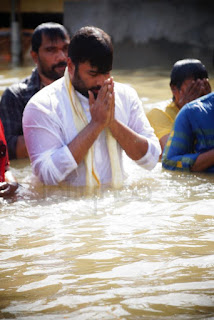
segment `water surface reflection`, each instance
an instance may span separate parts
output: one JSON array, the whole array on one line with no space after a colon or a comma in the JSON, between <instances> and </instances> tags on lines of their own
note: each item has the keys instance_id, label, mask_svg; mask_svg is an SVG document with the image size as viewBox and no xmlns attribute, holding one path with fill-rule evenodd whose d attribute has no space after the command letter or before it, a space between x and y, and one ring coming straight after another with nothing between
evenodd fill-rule
<instances>
[{"instance_id":1,"label":"water surface reflection","mask_svg":"<svg viewBox=\"0 0 214 320\"><path fill-rule=\"evenodd\" d=\"M149 173L125 158L127 177L123 190L113 190L107 186L92 193L83 188L57 187L46 187L31 178L31 169L29 161L11 161L11 167L21 186L17 195L13 200L0 200L0 311L0 318L7 319L47 320L70 319L84 320L89 319L122 319L126 320L141 319L213 319L214 309L214 227L213 175L180 173L162 170L160 163ZM120 71L115 72L115 79L135 85L144 103L150 104L170 98L167 71L162 71L146 70L125 74Z\"/></svg>"}]
</instances>

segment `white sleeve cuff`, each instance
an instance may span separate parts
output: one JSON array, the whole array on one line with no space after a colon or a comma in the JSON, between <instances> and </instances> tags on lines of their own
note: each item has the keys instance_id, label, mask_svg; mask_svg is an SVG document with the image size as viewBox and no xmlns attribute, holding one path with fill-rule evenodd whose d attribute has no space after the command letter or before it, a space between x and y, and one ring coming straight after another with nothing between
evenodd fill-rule
<instances>
[{"instance_id":1,"label":"white sleeve cuff","mask_svg":"<svg viewBox=\"0 0 214 320\"><path fill-rule=\"evenodd\" d=\"M71 172L77 168L77 164L67 145L66 145L56 150L50 150L44 153L38 158L33 162L33 169L35 174L39 176L40 180L45 184L50 185L55 185L63 181Z\"/></svg>"},{"instance_id":2,"label":"white sleeve cuff","mask_svg":"<svg viewBox=\"0 0 214 320\"><path fill-rule=\"evenodd\" d=\"M146 154L140 159L136 161L137 164L143 167L148 170L152 170L155 167L159 160L159 157L161 153L161 149L160 145L156 144L152 141L150 139L146 139L148 140L148 149Z\"/></svg>"}]
</instances>

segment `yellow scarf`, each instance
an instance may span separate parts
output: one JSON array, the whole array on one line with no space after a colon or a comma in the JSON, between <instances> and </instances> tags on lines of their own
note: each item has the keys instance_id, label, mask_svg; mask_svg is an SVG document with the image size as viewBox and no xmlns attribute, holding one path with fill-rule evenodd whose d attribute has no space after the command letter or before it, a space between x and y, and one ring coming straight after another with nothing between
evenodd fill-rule
<instances>
[{"instance_id":1,"label":"yellow scarf","mask_svg":"<svg viewBox=\"0 0 214 320\"><path fill-rule=\"evenodd\" d=\"M73 117L74 123L78 132L82 131L84 127L88 124L87 118L84 112L83 108L73 87L71 83L68 71L68 68L66 68L64 76L65 78L65 83L68 94L69 99ZM121 187L123 179L120 164L117 147L117 143L111 133L109 129L107 129L106 132L108 150L110 159L112 175L112 185L117 188ZM100 182L99 176L95 169L93 165L93 145L88 151L84 159L86 168L86 186L90 187L99 186Z\"/></svg>"}]
</instances>

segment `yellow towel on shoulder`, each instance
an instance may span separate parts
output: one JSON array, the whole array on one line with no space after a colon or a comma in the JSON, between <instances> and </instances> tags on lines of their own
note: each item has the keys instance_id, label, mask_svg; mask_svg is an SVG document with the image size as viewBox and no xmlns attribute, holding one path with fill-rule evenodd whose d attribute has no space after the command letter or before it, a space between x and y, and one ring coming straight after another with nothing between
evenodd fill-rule
<instances>
[{"instance_id":1,"label":"yellow towel on shoulder","mask_svg":"<svg viewBox=\"0 0 214 320\"><path fill-rule=\"evenodd\" d=\"M66 87L68 94L74 122L78 132L82 131L84 127L88 124L87 118L85 114L82 106L71 83L67 67L64 74ZM109 129L107 129L106 132L108 150L110 159L112 174L112 185L117 188L121 187L123 179L122 176L122 172L119 159L117 147L117 142L112 135ZM91 187L100 185L100 181L99 176L94 167L93 160L93 155L94 151L93 145L88 151L84 159L86 168L86 186Z\"/></svg>"}]
</instances>

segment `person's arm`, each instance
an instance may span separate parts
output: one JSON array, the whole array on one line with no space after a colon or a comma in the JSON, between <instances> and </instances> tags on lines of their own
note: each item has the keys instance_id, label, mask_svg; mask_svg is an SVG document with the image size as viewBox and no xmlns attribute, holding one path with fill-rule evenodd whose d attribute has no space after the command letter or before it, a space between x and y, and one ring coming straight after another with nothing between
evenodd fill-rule
<instances>
[{"instance_id":1,"label":"person's arm","mask_svg":"<svg viewBox=\"0 0 214 320\"><path fill-rule=\"evenodd\" d=\"M132 160L138 160L140 159L147 153L148 149L148 140L144 137L138 134L118 120L114 119L110 125L109 128L111 130L112 134L116 140L117 140L121 147Z\"/></svg>"},{"instance_id":2,"label":"person's arm","mask_svg":"<svg viewBox=\"0 0 214 320\"><path fill-rule=\"evenodd\" d=\"M214 149L212 149L208 151L203 153L198 156L195 162L191 168L191 171L196 172L204 171L209 168L209 167L214 166Z\"/></svg>"},{"instance_id":3,"label":"person's arm","mask_svg":"<svg viewBox=\"0 0 214 320\"><path fill-rule=\"evenodd\" d=\"M12 172L8 169L5 173L5 182L1 182L0 185L0 197L9 197L13 195L17 189L18 188L18 184Z\"/></svg>"}]
</instances>

